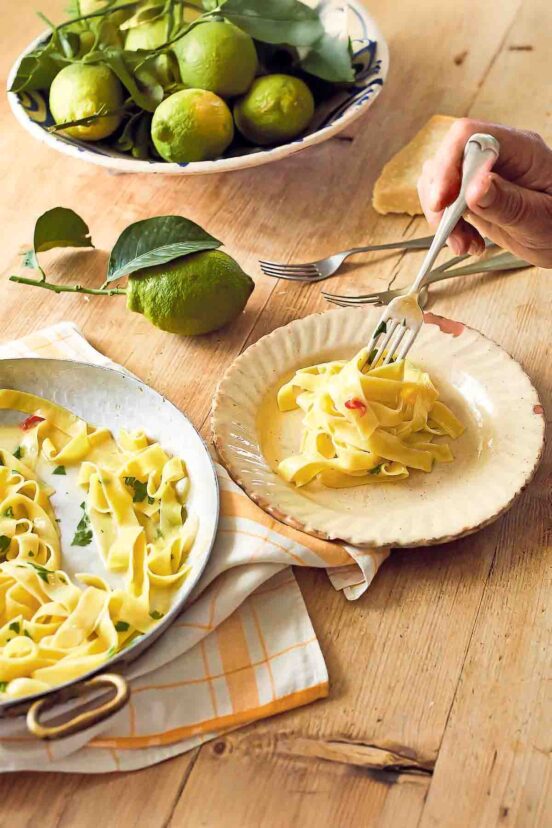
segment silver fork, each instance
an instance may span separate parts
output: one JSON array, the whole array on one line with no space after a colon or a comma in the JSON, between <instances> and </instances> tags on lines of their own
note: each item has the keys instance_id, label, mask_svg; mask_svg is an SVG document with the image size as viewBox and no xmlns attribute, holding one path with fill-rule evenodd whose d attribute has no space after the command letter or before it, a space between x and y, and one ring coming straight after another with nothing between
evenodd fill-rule
<instances>
[{"instance_id":1,"label":"silver fork","mask_svg":"<svg viewBox=\"0 0 552 828\"><path fill-rule=\"evenodd\" d=\"M477 173L492 159L493 165L499 155L499 142L492 136L485 134L475 134L470 137L465 145L462 173L462 181L459 196L444 212L431 245L414 282L405 295L394 298L384 310L368 344L368 354L375 352L370 364L373 369L383 357L382 365L388 364L393 360L401 360L406 357L423 323L423 314L419 302L419 289L435 261L438 254L466 209L466 190Z\"/></svg>"},{"instance_id":2,"label":"silver fork","mask_svg":"<svg viewBox=\"0 0 552 828\"><path fill-rule=\"evenodd\" d=\"M503 252L489 258L474 261L464 267L454 267L471 256L469 254L453 258L429 272L423 281L419 294L419 302L422 309L427 302L429 285L444 280L469 275L475 275L487 272L525 269L531 266L528 262L509 252ZM365 304L386 305L394 298L407 295L410 291L410 287L382 290L367 294L351 295L330 293L326 291L321 291L321 295L328 301L339 306L357 306ZM498 246L487 239L485 242L486 250Z\"/></svg>"},{"instance_id":3,"label":"silver fork","mask_svg":"<svg viewBox=\"0 0 552 828\"><path fill-rule=\"evenodd\" d=\"M317 282L326 279L335 274L346 259L356 253L388 250L405 249L419 250L430 248L433 237L429 236L405 241L377 244L351 248L312 262L293 264L286 264L263 260L259 261L261 269L266 275L276 278L301 282Z\"/></svg>"}]
</instances>

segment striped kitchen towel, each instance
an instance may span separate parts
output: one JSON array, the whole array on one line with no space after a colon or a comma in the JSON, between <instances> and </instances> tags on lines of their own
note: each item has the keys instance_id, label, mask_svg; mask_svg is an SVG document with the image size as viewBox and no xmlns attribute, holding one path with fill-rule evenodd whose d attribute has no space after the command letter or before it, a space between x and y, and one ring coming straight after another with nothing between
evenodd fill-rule
<instances>
[{"instance_id":1,"label":"striped kitchen towel","mask_svg":"<svg viewBox=\"0 0 552 828\"><path fill-rule=\"evenodd\" d=\"M114 717L81 733L55 742L42 742L27 734L24 718L0 720L0 771L26 770L95 773L143 768L184 752L241 725L314 701L328 695L328 676L322 653L290 565L326 568L332 585L351 600L363 594L389 552L356 549L316 539L279 523L251 502L217 463L221 495L221 522L211 558L186 610L155 645L126 669L132 692L130 703ZM64 322L0 346L0 358L33 357L72 359L122 369L92 347L72 323Z\"/></svg>"}]
</instances>

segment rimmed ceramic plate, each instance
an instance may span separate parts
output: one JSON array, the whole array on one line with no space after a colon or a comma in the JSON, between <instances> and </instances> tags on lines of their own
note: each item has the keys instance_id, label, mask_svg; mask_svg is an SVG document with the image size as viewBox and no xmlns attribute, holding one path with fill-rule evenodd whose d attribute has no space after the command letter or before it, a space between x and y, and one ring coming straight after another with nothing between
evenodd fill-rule
<instances>
[{"instance_id":1,"label":"rimmed ceramic plate","mask_svg":"<svg viewBox=\"0 0 552 828\"><path fill-rule=\"evenodd\" d=\"M42 92L8 93L8 98L12 111L20 124L36 139L65 154L119 172L150 173L177 175L211 174L249 168L280 160L297 152L325 141L342 131L367 111L383 88L389 65L389 55L386 42L377 24L360 0L349 0L343 5L348 33L351 39L354 53L354 62L357 70L355 83L346 89L340 90L328 101L318 107L307 134L289 143L264 150L255 148L231 147L225 156L215 160L182 164L160 161L135 159L119 152L104 142L86 143L62 135L49 132L47 128L54 124L46 96ZM7 88L11 88L19 66L24 57L48 39L50 32L45 32L26 47L16 60L9 74ZM332 13L341 11L339 3Z\"/></svg>"},{"instance_id":2,"label":"rimmed ceramic plate","mask_svg":"<svg viewBox=\"0 0 552 828\"><path fill-rule=\"evenodd\" d=\"M276 391L298 368L335 358L348 358L367 343L381 311L376 308L360 309L346 308L315 315L290 323L259 340L234 362L220 382L214 404L212 424L215 445L230 475L262 508L280 520L302 530L327 539L338 539L363 547L412 547L440 543L473 533L505 512L533 476L543 451L544 419L536 390L520 366L496 344L465 325L428 314L409 358L428 372L444 400L467 425L465 433L451 444L456 459L450 464L437 464L430 474L415 471L403 482L332 490L315 481L299 489L281 479L275 471L280 460L299 450L302 411L279 413L276 403Z\"/></svg>"}]
</instances>

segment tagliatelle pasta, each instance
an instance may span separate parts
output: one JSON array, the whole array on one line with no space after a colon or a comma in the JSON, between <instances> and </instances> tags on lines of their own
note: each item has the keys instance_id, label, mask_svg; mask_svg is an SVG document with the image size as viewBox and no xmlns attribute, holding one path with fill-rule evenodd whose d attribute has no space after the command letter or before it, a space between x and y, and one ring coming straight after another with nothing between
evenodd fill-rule
<instances>
[{"instance_id":1,"label":"tagliatelle pasta","mask_svg":"<svg viewBox=\"0 0 552 828\"><path fill-rule=\"evenodd\" d=\"M35 693L76 678L101 664L153 627L169 609L175 592L190 571L187 560L196 536L197 522L185 509L190 482L183 461L166 453L159 444L150 442L143 432L121 433L117 442L107 429L98 429L55 404L23 392L0 390L0 409L14 409L31 414L22 424L20 445L12 452L0 448L0 698L15 698ZM107 572L120 573L125 587L113 588L99 574L77 574L78 585L64 572L59 533L50 498L54 490L40 481L37 469L38 460L50 463L60 475L73 466L78 472L78 482L83 490L82 516L72 544L84 546L95 540Z\"/></svg>"},{"instance_id":2,"label":"tagliatelle pasta","mask_svg":"<svg viewBox=\"0 0 552 828\"><path fill-rule=\"evenodd\" d=\"M299 370L278 392L278 407L284 412L299 408L304 412L303 429L300 452L281 461L278 467L279 474L287 481L302 486L317 478L325 486L337 488L403 480L409 476L409 468L430 472L435 461L450 462L454 458L448 444L432 442L436 436L458 438L465 428L448 407L441 402L428 374L406 360L370 369L368 349L362 349L351 361L332 361Z\"/></svg>"}]
</instances>

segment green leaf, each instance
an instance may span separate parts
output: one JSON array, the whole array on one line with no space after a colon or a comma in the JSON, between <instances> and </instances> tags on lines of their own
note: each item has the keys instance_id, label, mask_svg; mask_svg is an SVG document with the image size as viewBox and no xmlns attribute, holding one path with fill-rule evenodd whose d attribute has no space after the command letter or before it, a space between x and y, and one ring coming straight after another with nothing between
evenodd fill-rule
<instances>
[{"instance_id":1,"label":"green leaf","mask_svg":"<svg viewBox=\"0 0 552 828\"><path fill-rule=\"evenodd\" d=\"M14 450L13 455L16 459L21 459L24 453L24 450L22 446L19 446Z\"/></svg>"},{"instance_id":2,"label":"green leaf","mask_svg":"<svg viewBox=\"0 0 552 828\"><path fill-rule=\"evenodd\" d=\"M142 502L146 499L147 493L147 483L140 481L134 477L125 477L124 480L125 484L134 490L133 498L133 502L138 503Z\"/></svg>"},{"instance_id":3,"label":"green leaf","mask_svg":"<svg viewBox=\"0 0 552 828\"><path fill-rule=\"evenodd\" d=\"M5 560L6 558L6 553L10 545L11 541L10 537L4 535L0 535L0 561Z\"/></svg>"},{"instance_id":4,"label":"green leaf","mask_svg":"<svg viewBox=\"0 0 552 828\"><path fill-rule=\"evenodd\" d=\"M84 502L80 504L83 511L83 514L77 526L75 534L71 544L73 546L83 547L89 545L92 541L93 537L93 533L90 527L90 523L89 518L85 510L87 505Z\"/></svg>"},{"instance_id":5,"label":"green leaf","mask_svg":"<svg viewBox=\"0 0 552 828\"><path fill-rule=\"evenodd\" d=\"M51 575L51 570L47 569L41 565L28 561L28 564L36 570L39 577L46 583L48 583L48 577L50 573Z\"/></svg>"},{"instance_id":6,"label":"green leaf","mask_svg":"<svg viewBox=\"0 0 552 828\"><path fill-rule=\"evenodd\" d=\"M145 268L169 262L189 254L220 247L221 243L192 221L179 216L159 216L133 223L122 232L111 253L108 268L106 283L110 283L120 278Z\"/></svg>"},{"instance_id":7,"label":"green leaf","mask_svg":"<svg viewBox=\"0 0 552 828\"><path fill-rule=\"evenodd\" d=\"M15 622L10 623L8 628L9 630L14 632L19 635L20 630L20 626L18 621L13 621Z\"/></svg>"},{"instance_id":8,"label":"green leaf","mask_svg":"<svg viewBox=\"0 0 552 828\"><path fill-rule=\"evenodd\" d=\"M13 507L11 506L4 511L4 516L9 518L13 518L14 516L14 514Z\"/></svg>"},{"instance_id":9,"label":"green leaf","mask_svg":"<svg viewBox=\"0 0 552 828\"><path fill-rule=\"evenodd\" d=\"M154 620L159 620L164 617L164 614L156 610L154 610L150 612L150 617Z\"/></svg>"},{"instance_id":10,"label":"green leaf","mask_svg":"<svg viewBox=\"0 0 552 828\"><path fill-rule=\"evenodd\" d=\"M355 75L352 63L352 56L349 40L324 33L320 39L314 44L308 53L300 62L301 67L307 72L318 77L330 82L354 82Z\"/></svg>"},{"instance_id":11,"label":"green leaf","mask_svg":"<svg viewBox=\"0 0 552 828\"><path fill-rule=\"evenodd\" d=\"M120 620L115 623L114 627L117 632L125 632L129 630L130 626L131 625L127 622L122 620Z\"/></svg>"},{"instance_id":12,"label":"green leaf","mask_svg":"<svg viewBox=\"0 0 552 828\"><path fill-rule=\"evenodd\" d=\"M39 217L36 223L34 233L34 250L35 254L53 249L62 247L85 248L93 247L90 236L90 231L84 220L69 208L57 207L46 212Z\"/></svg>"},{"instance_id":13,"label":"green leaf","mask_svg":"<svg viewBox=\"0 0 552 828\"><path fill-rule=\"evenodd\" d=\"M55 35L46 44L40 46L22 59L18 67L16 75L10 88L11 92L18 93L24 91L47 90L62 67L67 65L68 61L60 50L60 46Z\"/></svg>"},{"instance_id":14,"label":"green leaf","mask_svg":"<svg viewBox=\"0 0 552 828\"><path fill-rule=\"evenodd\" d=\"M66 471L65 466L61 465L59 466L58 466L54 469L53 474L56 475L64 476L66 475Z\"/></svg>"},{"instance_id":15,"label":"green leaf","mask_svg":"<svg viewBox=\"0 0 552 828\"><path fill-rule=\"evenodd\" d=\"M8 682L6 681L0 681L0 692L2 693L6 692L8 684Z\"/></svg>"},{"instance_id":16,"label":"green leaf","mask_svg":"<svg viewBox=\"0 0 552 828\"><path fill-rule=\"evenodd\" d=\"M136 76L136 71L148 56L153 53L142 50L135 52L113 47L108 47L87 54L82 61L86 63L98 63L106 65L114 72L128 92L132 99L140 108L149 112L153 112L161 102L164 96L163 86L156 80L148 75L148 80Z\"/></svg>"},{"instance_id":17,"label":"green leaf","mask_svg":"<svg viewBox=\"0 0 552 828\"><path fill-rule=\"evenodd\" d=\"M221 5L224 16L255 39L269 43L296 46L311 46L323 37L324 29L318 12L298 0L273 0L269 3L264 0L225 0Z\"/></svg>"}]
</instances>

